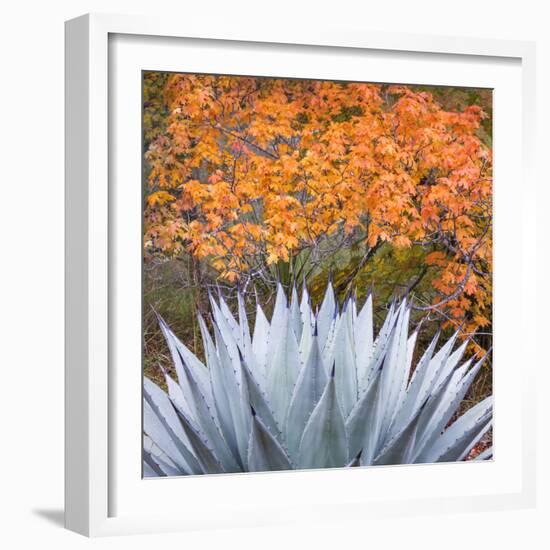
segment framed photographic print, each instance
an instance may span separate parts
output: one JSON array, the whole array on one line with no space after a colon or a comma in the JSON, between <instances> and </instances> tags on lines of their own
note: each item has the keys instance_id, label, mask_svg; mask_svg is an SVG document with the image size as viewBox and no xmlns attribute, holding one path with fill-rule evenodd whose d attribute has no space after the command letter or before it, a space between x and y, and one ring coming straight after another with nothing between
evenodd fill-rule
<instances>
[{"instance_id":1,"label":"framed photographic print","mask_svg":"<svg viewBox=\"0 0 550 550\"><path fill-rule=\"evenodd\" d=\"M528 43L345 32L302 33L250 31L249 35L198 25L188 28L164 19L88 15L66 23L67 350L66 355L66 527L90 536L282 523L347 518L455 511L526 507L534 502L533 349L514 335L528 327L534 293L521 266L533 261L534 251L526 242L534 191L530 178L534 83L534 46Z\"/></svg>"}]
</instances>

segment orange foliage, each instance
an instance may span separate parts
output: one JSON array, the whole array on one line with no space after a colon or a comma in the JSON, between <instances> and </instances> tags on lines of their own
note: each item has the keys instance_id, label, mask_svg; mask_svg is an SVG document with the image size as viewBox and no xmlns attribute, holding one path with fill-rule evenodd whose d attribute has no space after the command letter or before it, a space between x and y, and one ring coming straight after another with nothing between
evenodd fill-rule
<instances>
[{"instance_id":1,"label":"orange foliage","mask_svg":"<svg viewBox=\"0 0 550 550\"><path fill-rule=\"evenodd\" d=\"M466 311L473 310L472 327L488 323L480 306L491 302L492 243L491 238L492 202L492 151L482 144L476 133L484 113L476 105L459 112L445 112L427 92L416 92L407 87L358 83L174 74L168 80L164 96L168 111L167 130L152 142L146 156L150 167L145 217L145 253L177 254L187 250L200 259L207 259L223 278L234 281L260 264L286 262L302 250L314 247L337 232L358 235L369 248L386 241L401 249L421 244L428 254L426 261L438 273L433 282L438 302L451 317L462 318Z\"/></svg>"}]
</instances>

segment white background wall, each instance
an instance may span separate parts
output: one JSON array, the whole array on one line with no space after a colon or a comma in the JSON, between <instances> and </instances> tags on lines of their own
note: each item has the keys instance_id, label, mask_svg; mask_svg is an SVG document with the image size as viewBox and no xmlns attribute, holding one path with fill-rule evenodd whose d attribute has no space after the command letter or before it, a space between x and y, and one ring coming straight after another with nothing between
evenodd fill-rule
<instances>
[{"instance_id":1,"label":"white background wall","mask_svg":"<svg viewBox=\"0 0 550 550\"><path fill-rule=\"evenodd\" d=\"M392 31L534 40L538 41L538 237L541 243L548 241L547 206L549 197L546 165L550 143L548 138L550 86L550 20L543 1L431 0L352 1L244 0L147 1L137 0L65 0L44 2L21 0L3 4L0 14L1 65L0 104L0 347L0 542L3 548L80 548L92 545L102 548L147 548L165 546L184 548L344 548L421 549L511 548L534 549L550 547L549 408L546 398L550 381L548 353L539 353L539 509L495 514L426 517L347 524L318 526L314 529L288 528L107 539L90 541L62 530L63 482L63 21L89 11L169 15L183 19L220 18L236 28L266 21L275 28L290 25L345 27ZM542 313L548 306L546 247L542 244L538 272L533 271L533 285L538 277L540 314L538 322L533 321L533 333L521 336L534 341L537 335L542 349L547 344L549 323L542 320Z\"/></svg>"}]
</instances>

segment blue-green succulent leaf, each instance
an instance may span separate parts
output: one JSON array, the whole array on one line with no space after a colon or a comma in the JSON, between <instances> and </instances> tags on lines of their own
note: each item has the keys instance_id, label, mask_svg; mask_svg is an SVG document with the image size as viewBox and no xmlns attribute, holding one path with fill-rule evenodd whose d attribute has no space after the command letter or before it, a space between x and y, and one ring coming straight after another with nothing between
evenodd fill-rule
<instances>
[{"instance_id":1,"label":"blue-green succulent leaf","mask_svg":"<svg viewBox=\"0 0 550 550\"><path fill-rule=\"evenodd\" d=\"M492 396L487 398L470 408L439 436L435 440L431 447L422 454L419 460L423 462L445 462L462 460L489 428L492 420Z\"/></svg>"},{"instance_id":2,"label":"blue-green succulent leaf","mask_svg":"<svg viewBox=\"0 0 550 550\"><path fill-rule=\"evenodd\" d=\"M260 386L247 364L243 361L242 365L243 373L243 379L245 383L248 394L249 402L256 412L256 414L263 423L276 438L282 443L283 438L281 428L277 423L267 396Z\"/></svg>"},{"instance_id":3,"label":"blue-green succulent leaf","mask_svg":"<svg viewBox=\"0 0 550 550\"><path fill-rule=\"evenodd\" d=\"M204 473L192 451L190 443L178 420L177 414L165 392L145 376L144 381L144 396L143 411L144 431L157 446L177 465L184 470L194 474Z\"/></svg>"},{"instance_id":4,"label":"blue-green succulent leaf","mask_svg":"<svg viewBox=\"0 0 550 550\"><path fill-rule=\"evenodd\" d=\"M292 392L302 365L301 357L295 335L290 325L287 309L285 313L285 319L284 330L279 339L278 342L274 342L273 354L268 369L267 390L267 394L272 407L275 418L279 426L284 426Z\"/></svg>"},{"instance_id":5,"label":"blue-green succulent leaf","mask_svg":"<svg viewBox=\"0 0 550 550\"><path fill-rule=\"evenodd\" d=\"M309 357L300 372L290 402L286 426L286 443L291 457L296 462L300 443L306 424L322 395L328 381L326 370L323 364L317 336L314 334Z\"/></svg>"},{"instance_id":6,"label":"blue-green succulent leaf","mask_svg":"<svg viewBox=\"0 0 550 550\"><path fill-rule=\"evenodd\" d=\"M369 363L373 353L374 337L373 314L373 308L372 293L370 293L366 301L358 315L354 327L355 352L357 369L357 376L359 383L359 391L362 393L367 387L361 387L361 383L365 380Z\"/></svg>"},{"instance_id":7,"label":"blue-green succulent leaf","mask_svg":"<svg viewBox=\"0 0 550 550\"><path fill-rule=\"evenodd\" d=\"M327 286L322 304L317 316L318 335L321 348L323 348L329 334L329 331L337 313L337 306L333 287L331 281Z\"/></svg>"},{"instance_id":8,"label":"blue-green succulent leaf","mask_svg":"<svg viewBox=\"0 0 550 550\"><path fill-rule=\"evenodd\" d=\"M303 468L320 468L343 467L349 462L348 445L344 417L337 398L334 376L331 376L319 401L312 413L304 430L299 449L298 467Z\"/></svg>"},{"instance_id":9,"label":"blue-green succulent leaf","mask_svg":"<svg viewBox=\"0 0 550 550\"><path fill-rule=\"evenodd\" d=\"M285 470L294 469L282 446L255 413L252 420L252 426L248 449L248 470L252 472Z\"/></svg>"},{"instance_id":10,"label":"blue-green succulent leaf","mask_svg":"<svg viewBox=\"0 0 550 550\"><path fill-rule=\"evenodd\" d=\"M363 394L354 407L346 421L346 427L349 439L349 452L350 456L355 456L362 450L361 465L369 465L371 464L379 449L380 432L382 423L382 418L384 409L380 387L380 368L374 375L369 387Z\"/></svg>"},{"instance_id":11,"label":"blue-green succulent leaf","mask_svg":"<svg viewBox=\"0 0 550 550\"><path fill-rule=\"evenodd\" d=\"M492 460L493 456L493 447L489 447L482 452L474 458L474 460L479 461L483 461Z\"/></svg>"},{"instance_id":12,"label":"blue-green succulent leaf","mask_svg":"<svg viewBox=\"0 0 550 550\"><path fill-rule=\"evenodd\" d=\"M201 434L193 425L181 410L176 409L177 414L181 423L183 429L190 443L194 453L204 473L208 474L223 473L225 471L222 465L215 455L214 450L209 447L207 442L203 438Z\"/></svg>"},{"instance_id":13,"label":"blue-green succulent leaf","mask_svg":"<svg viewBox=\"0 0 550 550\"><path fill-rule=\"evenodd\" d=\"M185 382L184 386L188 388L189 396L188 402L192 412L192 416L201 430L203 438L214 451L218 459L226 472L233 472L242 471L242 469L233 455L228 445L221 432L218 424L214 416L214 412L210 407L201 391L192 371L191 371L184 362L183 374L185 377ZM181 409L186 418L185 409ZM177 406L177 402L173 404Z\"/></svg>"},{"instance_id":14,"label":"blue-green succulent leaf","mask_svg":"<svg viewBox=\"0 0 550 550\"><path fill-rule=\"evenodd\" d=\"M257 377L260 384L265 387L267 375L267 358L270 329L270 325L260 305L257 303L256 310L256 315L253 335L252 346L253 352L256 358L256 364L259 371L254 373Z\"/></svg>"}]
</instances>

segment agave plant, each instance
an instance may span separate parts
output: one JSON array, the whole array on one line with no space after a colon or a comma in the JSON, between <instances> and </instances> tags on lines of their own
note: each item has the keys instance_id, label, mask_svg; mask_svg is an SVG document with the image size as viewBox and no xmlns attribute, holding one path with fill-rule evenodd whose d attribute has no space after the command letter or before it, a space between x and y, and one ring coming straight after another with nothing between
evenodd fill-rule
<instances>
[{"instance_id":1,"label":"agave plant","mask_svg":"<svg viewBox=\"0 0 550 550\"><path fill-rule=\"evenodd\" d=\"M463 360L468 342L456 346L458 332L438 349L439 334L435 336L412 370L413 353L419 328L409 333L410 304L405 300L393 303L376 338L373 333L373 303L370 295L359 311L355 298L349 298L340 309L329 283L319 311L313 312L305 286L300 301L294 288L289 302L280 284L270 323L258 303L252 336L242 294L238 294L238 314L235 318L223 297L211 298L213 335L199 316L206 360L206 366L179 340L160 316L159 321L173 360L177 381L164 371L167 393L148 378L144 378L144 475L165 476L336 467L463 461L492 424L492 397L485 398L451 423L464 396L484 361ZM490 449L479 458L486 459L493 455Z\"/></svg>"}]
</instances>

